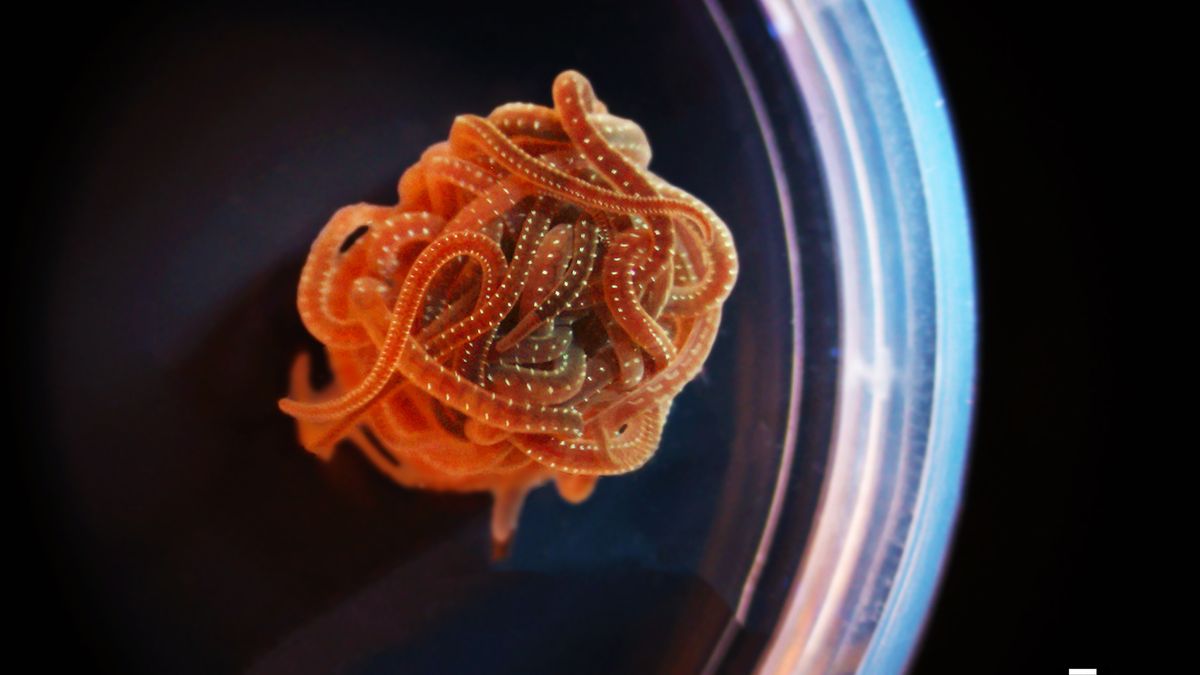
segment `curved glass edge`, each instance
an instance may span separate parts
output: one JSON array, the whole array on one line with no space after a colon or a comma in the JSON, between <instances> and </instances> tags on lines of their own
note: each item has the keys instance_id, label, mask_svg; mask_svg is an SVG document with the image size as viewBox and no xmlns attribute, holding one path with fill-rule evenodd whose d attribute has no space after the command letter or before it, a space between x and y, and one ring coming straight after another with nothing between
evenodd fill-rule
<instances>
[{"instance_id":1,"label":"curved glass edge","mask_svg":"<svg viewBox=\"0 0 1200 675\"><path fill-rule=\"evenodd\" d=\"M923 179L928 224L933 252L937 334L935 353L934 396L925 470L913 516L913 527L877 628L859 668L861 672L901 672L912 658L942 573L961 498L969 438L974 391L977 341L974 273L969 217L953 131L929 52L911 8L905 0L865 0L891 65Z\"/></svg>"},{"instance_id":2,"label":"curved glass edge","mask_svg":"<svg viewBox=\"0 0 1200 675\"><path fill-rule=\"evenodd\" d=\"M953 137L936 77L911 9L901 0L759 0L804 97L821 154L838 243L842 360L831 465L820 498L819 514L787 604L760 666L760 672L901 672L909 661L937 586L958 507L965 465L975 368L975 292L967 210Z\"/></svg>"}]
</instances>

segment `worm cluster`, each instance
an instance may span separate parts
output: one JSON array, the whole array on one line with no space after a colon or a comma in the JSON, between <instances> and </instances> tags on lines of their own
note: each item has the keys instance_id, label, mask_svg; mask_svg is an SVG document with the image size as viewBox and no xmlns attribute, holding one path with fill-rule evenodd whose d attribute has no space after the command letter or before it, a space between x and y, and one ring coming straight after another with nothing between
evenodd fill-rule
<instances>
[{"instance_id":1,"label":"worm cluster","mask_svg":"<svg viewBox=\"0 0 1200 675\"><path fill-rule=\"evenodd\" d=\"M296 359L290 395L279 406L297 420L303 446L327 459L340 439L350 439L383 471L401 484L419 488L494 492L493 539L502 546L509 540L527 490L553 478L566 500L586 500L599 476L624 473L642 466L656 451L673 397L699 372L716 336L722 306L738 274L736 253L727 227L706 205L649 172L650 147L639 125L608 113L582 74L567 70L553 82L554 108L520 103L501 105L485 118L466 114L455 119L447 141L433 145L401 176L397 206L352 205L338 211L315 240L299 283L298 306L305 327L325 346L335 381L324 392L311 389L306 355Z\"/></svg>"}]
</instances>

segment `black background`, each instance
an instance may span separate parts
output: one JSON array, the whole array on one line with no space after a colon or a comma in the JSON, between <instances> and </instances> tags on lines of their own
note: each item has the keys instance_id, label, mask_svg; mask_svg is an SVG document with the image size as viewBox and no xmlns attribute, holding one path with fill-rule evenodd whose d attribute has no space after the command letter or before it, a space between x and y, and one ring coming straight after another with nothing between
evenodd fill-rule
<instances>
[{"instance_id":1,"label":"black background","mask_svg":"<svg viewBox=\"0 0 1200 675\"><path fill-rule=\"evenodd\" d=\"M1068 667L1097 667L1100 673L1145 671L1149 650L1137 634L1147 619L1134 606L1144 578L1134 572L1143 535L1131 516L1139 493L1136 467L1150 438L1130 439L1140 395L1125 382L1139 354L1129 337L1150 306L1133 307L1134 287L1145 273L1141 250L1156 221L1126 205L1139 194L1138 165L1130 159L1144 129L1129 111L1150 90L1146 71L1129 58L1138 48L1135 19L1066 3L975 3L926 1L916 4L951 107L967 178L977 258L981 316L980 392L965 501L949 566L914 673L1065 673Z\"/></svg>"},{"instance_id":2,"label":"black background","mask_svg":"<svg viewBox=\"0 0 1200 675\"><path fill-rule=\"evenodd\" d=\"M981 375L969 481L950 563L913 673L1061 673L1065 667L1097 666L1101 672L1137 672L1146 647L1135 635L1137 590L1130 567L1143 536L1132 526L1113 478L1133 467L1140 446L1126 435L1136 421L1123 382L1133 350L1124 329L1137 315L1128 278L1139 276L1137 251L1152 225L1125 207L1132 191L1127 153L1136 145L1126 107L1145 85L1117 45L1129 31L1126 18L1083 13L1051 2L1032 10L1015 3L916 2L916 6L944 83L963 157L974 224L982 314ZM37 212L52 199L46 178L56 176L55 156L73 143L72 108L79 97L98 94L76 88L88 66L115 35L152 25L153 12L86 12L61 23L49 16L26 18L31 34L8 42L10 137L17 219L8 226L9 337L22 337L23 285L38 283L39 256L44 254ZM49 637L60 647L37 658L105 661L107 646L87 640L87 617L74 616L38 531L39 514L51 508L16 472L18 507L11 513L20 577L19 635ZM11 352L17 380L36 385L20 358L22 346ZM15 439L36 431L17 423ZM1132 451L1132 461L1116 461L1122 450Z\"/></svg>"}]
</instances>

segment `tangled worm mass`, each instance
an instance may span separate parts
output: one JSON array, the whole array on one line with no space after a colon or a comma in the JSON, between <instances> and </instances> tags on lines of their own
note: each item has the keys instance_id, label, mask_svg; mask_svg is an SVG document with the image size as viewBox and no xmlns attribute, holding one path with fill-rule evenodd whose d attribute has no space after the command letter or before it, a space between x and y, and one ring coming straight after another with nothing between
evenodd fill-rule
<instances>
[{"instance_id":1,"label":"tangled worm mass","mask_svg":"<svg viewBox=\"0 0 1200 675\"><path fill-rule=\"evenodd\" d=\"M737 257L728 228L706 205L647 170L652 152L638 124L610 114L581 73L566 71L553 84L553 108L523 103L503 104L486 117L465 114L455 119L447 141L430 146L399 180L399 203L393 206L351 205L337 211L312 244L298 287L298 308L304 325L325 348L334 380L324 391L311 388L308 355L300 354L293 367L290 395L278 404L297 421L301 444L327 460L340 440L350 440L381 470L401 485L435 490L492 492L492 537L498 552L508 545L527 491L553 479L562 497L575 504L588 498L600 476L626 473L643 466L656 452L673 398L700 371L715 339L723 305L737 278Z\"/></svg>"}]
</instances>

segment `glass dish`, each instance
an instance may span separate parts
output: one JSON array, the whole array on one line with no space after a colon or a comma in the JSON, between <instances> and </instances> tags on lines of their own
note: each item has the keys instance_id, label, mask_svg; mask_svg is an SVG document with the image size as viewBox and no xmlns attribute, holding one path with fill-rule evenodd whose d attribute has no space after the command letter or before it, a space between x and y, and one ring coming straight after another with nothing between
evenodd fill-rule
<instances>
[{"instance_id":1,"label":"glass dish","mask_svg":"<svg viewBox=\"0 0 1200 675\"><path fill-rule=\"evenodd\" d=\"M70 198L46 217L53 244L39 330L46 451L39 460L42 488L57 507L47 519L79 621L128 671L377 672L894 672L910 656L936 584L960 490L973 378L974 298L965 205L948 120L912 15L901 2L662 2L584 5L568 26L554 3L467 10L449 3L417 18L400 7L367 3L266 12L234 3L158 16L91 70L93 98L80 103L77 144L60 158ZM462 112L483 112L511 100L547 101L553 76L568 66L586 73L612 111L642 123L656 154L651 169L709 203L733 229L742 269L706 370L675 402L658 456L635 474L602 480L591 500L571 507L546 488L531 494L509 559L489 560L487 497L414 492L392 485L350 449L323 465L299 449L291 421L276 410L293 354L312 345L296 316L293 293L307 246L333 209L357 201L392 203L399 173Z\"/></svg>"}]
</instances>

